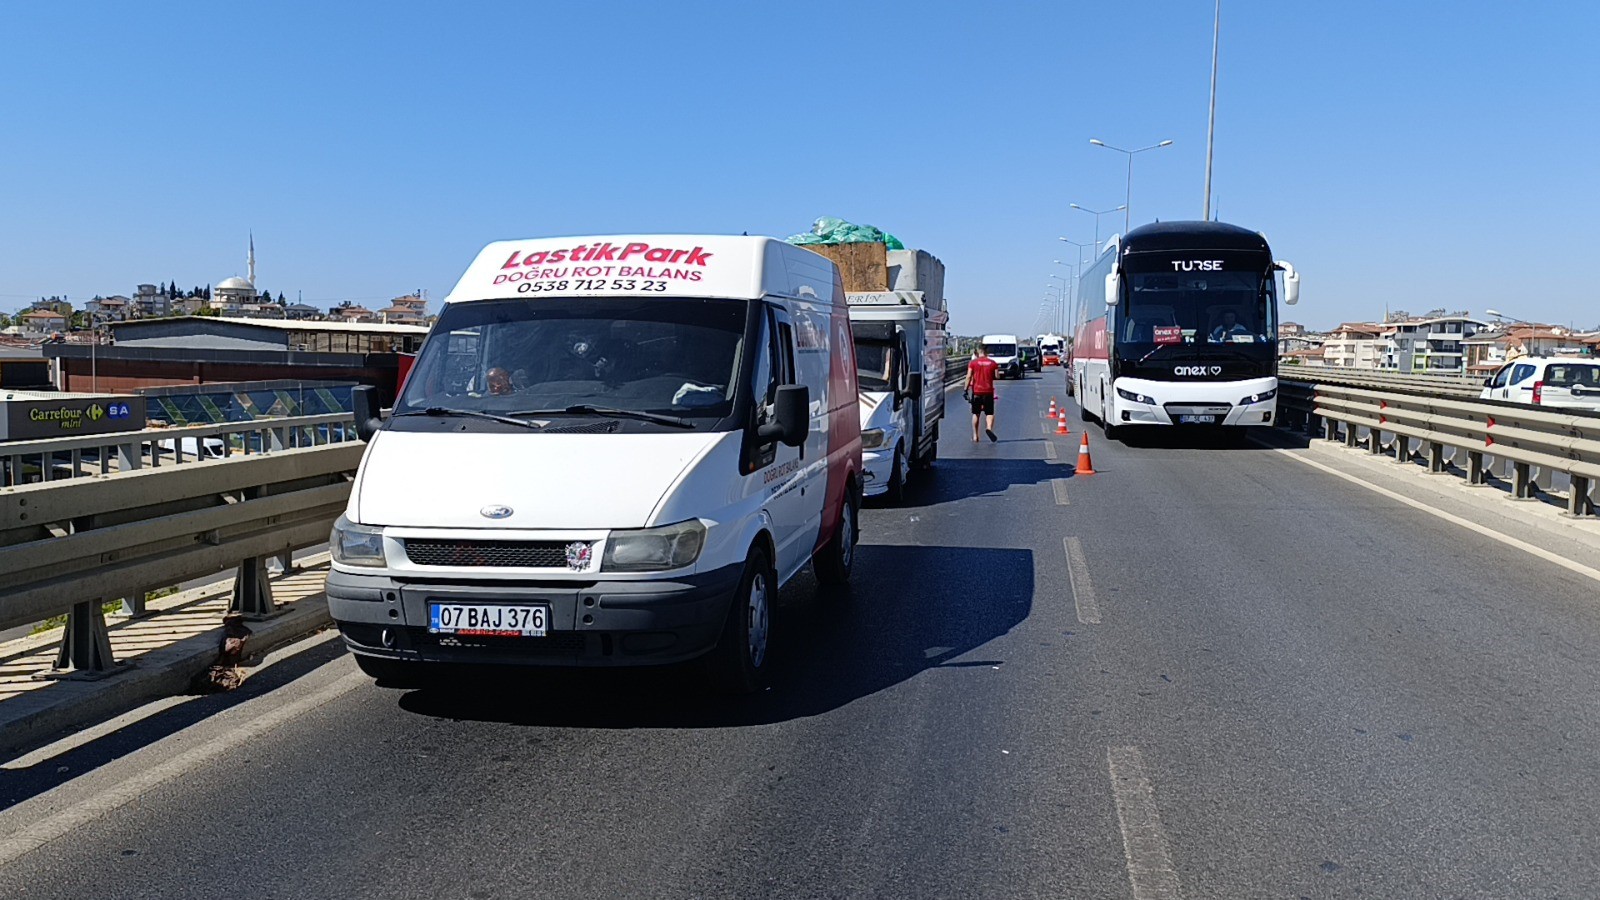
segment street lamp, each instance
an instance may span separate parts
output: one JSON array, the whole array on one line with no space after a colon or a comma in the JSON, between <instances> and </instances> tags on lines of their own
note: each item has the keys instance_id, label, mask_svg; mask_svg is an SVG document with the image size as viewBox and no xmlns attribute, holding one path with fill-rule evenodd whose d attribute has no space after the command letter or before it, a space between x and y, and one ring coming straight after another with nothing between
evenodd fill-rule
<instances>
[{"instance_id":1,"label":"street lamp","mask_svg":"<svg viewBox=\"0 0 1600 900\"><path fill-rule=\"evenodd\" d=\"M1099 225L1099 219L1101 215L1108 214L1117 211L1125 211L1128 204L1120 205L1112 209L1102 211L1096 210L1091 210L1072 202L1068 207L1091 214L1095 216L1095 243L1096 253L1098 252L1100 228Z\"/></svg>"},{"instance_id":2,"label":"street lamp","mask_svg":"<svg viewBox=\"0 0 1600 900\"><path fill-rule=\"evenodd\" d=\"M1057 324L1059 334L1065 328L1066 310L1066 305L1070 297L1070 290L1071 282L1068 277L1054 274L1049 275L1052 279L1059 279L1062 283L1060 290L1062 300L1058 309Z\"/></svg>"},{"instance_id":3,"label":"street lamp","mask_svg":"<svg viewBox=\"0 0 1600 900\"><path fill-rule=\"evenodd\" d=\"M1131 219L1131 212L1128 208L1131 204L1131 182L1133 158L1136 154L1173 145L1173 141L1169 139L1156 144L1134 150L1128 150L1107 144L1098 139L1091 139L1090 144L1123 153L1127 156L1128 162L1126 196L1124 207L1125 215L1125 221L1124 234L1129 230Z\"/></svg>"}]
</instances>

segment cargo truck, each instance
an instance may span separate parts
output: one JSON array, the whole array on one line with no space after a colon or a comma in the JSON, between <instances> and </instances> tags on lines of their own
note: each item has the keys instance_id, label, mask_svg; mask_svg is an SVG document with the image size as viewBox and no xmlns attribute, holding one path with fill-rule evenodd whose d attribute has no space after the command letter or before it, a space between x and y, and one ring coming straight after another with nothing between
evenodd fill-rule
<instances>
[{"instance_id":1,"label":"cargo truck","mask_svg":"<svg viewBox=\"0 0 1600 900\"><path fill-rule=\"evenodd\" d=\"M940 260L923 250L887 250L884 244L856 243L805 247L836 261L844 281L856 359L863 455L863 495L884 497L888 503L899 503L913 472L930 469L937 457L940 422L945 412L944 372L947 352L946 329L948 318L943 290L944 266Z\"/></svg>"}]
</instances>

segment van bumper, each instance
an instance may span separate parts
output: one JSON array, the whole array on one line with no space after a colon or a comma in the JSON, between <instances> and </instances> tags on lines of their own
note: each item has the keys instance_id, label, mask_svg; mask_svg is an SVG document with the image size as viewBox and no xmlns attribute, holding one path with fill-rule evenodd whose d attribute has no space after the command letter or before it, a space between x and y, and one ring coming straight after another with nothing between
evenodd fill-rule
<instances>
[{"instance_id":1,"label":"van bumper","mask_svg":"<svg viewBox=\"0 0 1600 900\"><path fill-rule=\"evenodd\" d=\"M460 664L604 667L672 664L702 656L716 645L743 571L738 563L709 573L671 577L660 581L596 581L568 586L400 581L387 577L330 571L325 588L330 612L351 652L375 657ZM430 602L541 604L549 606L549 634L542 638L458 636L428 632Z\"/></svg>"}]
</instances>

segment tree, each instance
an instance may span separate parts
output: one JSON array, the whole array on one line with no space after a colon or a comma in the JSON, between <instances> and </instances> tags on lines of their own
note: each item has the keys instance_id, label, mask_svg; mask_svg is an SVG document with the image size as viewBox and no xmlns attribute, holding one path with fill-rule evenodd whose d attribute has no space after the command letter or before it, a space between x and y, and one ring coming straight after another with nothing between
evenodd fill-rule
<instances>
[{"instance_id":1,"label":"tree","mask_svg":"<svg viewBox=\"0 0 1600 900\"><path fill-rule=\"evenodd\" d=\"M287 306L285 294L281 291L277 295L276 301L278 305L283 306Z\"/></svg>"},{"instance_id":2,"label":"tree","mask_svg":"<svg viewBox=\"0 0 1600 900\"><path fill-rule=\"evenodd\" d=\"M207 285L204 290L203 295L203 299L210 301L212 298L212 294L210 285Z\"/></svg>"}]
</instances>

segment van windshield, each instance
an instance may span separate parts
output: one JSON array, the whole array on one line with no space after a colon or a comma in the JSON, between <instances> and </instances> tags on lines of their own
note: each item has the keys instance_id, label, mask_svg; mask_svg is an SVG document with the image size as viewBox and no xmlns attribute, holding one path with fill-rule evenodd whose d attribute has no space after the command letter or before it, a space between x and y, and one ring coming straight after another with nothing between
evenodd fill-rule
<instances>
[{"instance_id":1,"label":"van windshield","mask_svg":"<svg viewBox=\"0 0 1600 900\"><path fill-rule=\"evenodd\" d=\"M709 428L732 412L742 353L748 303L738 300L662 297L499 299L450 305L441 313L394 408L397 415L439 408L510 415L587 406L666 415Z\"/></svg>"}]
</instances>

